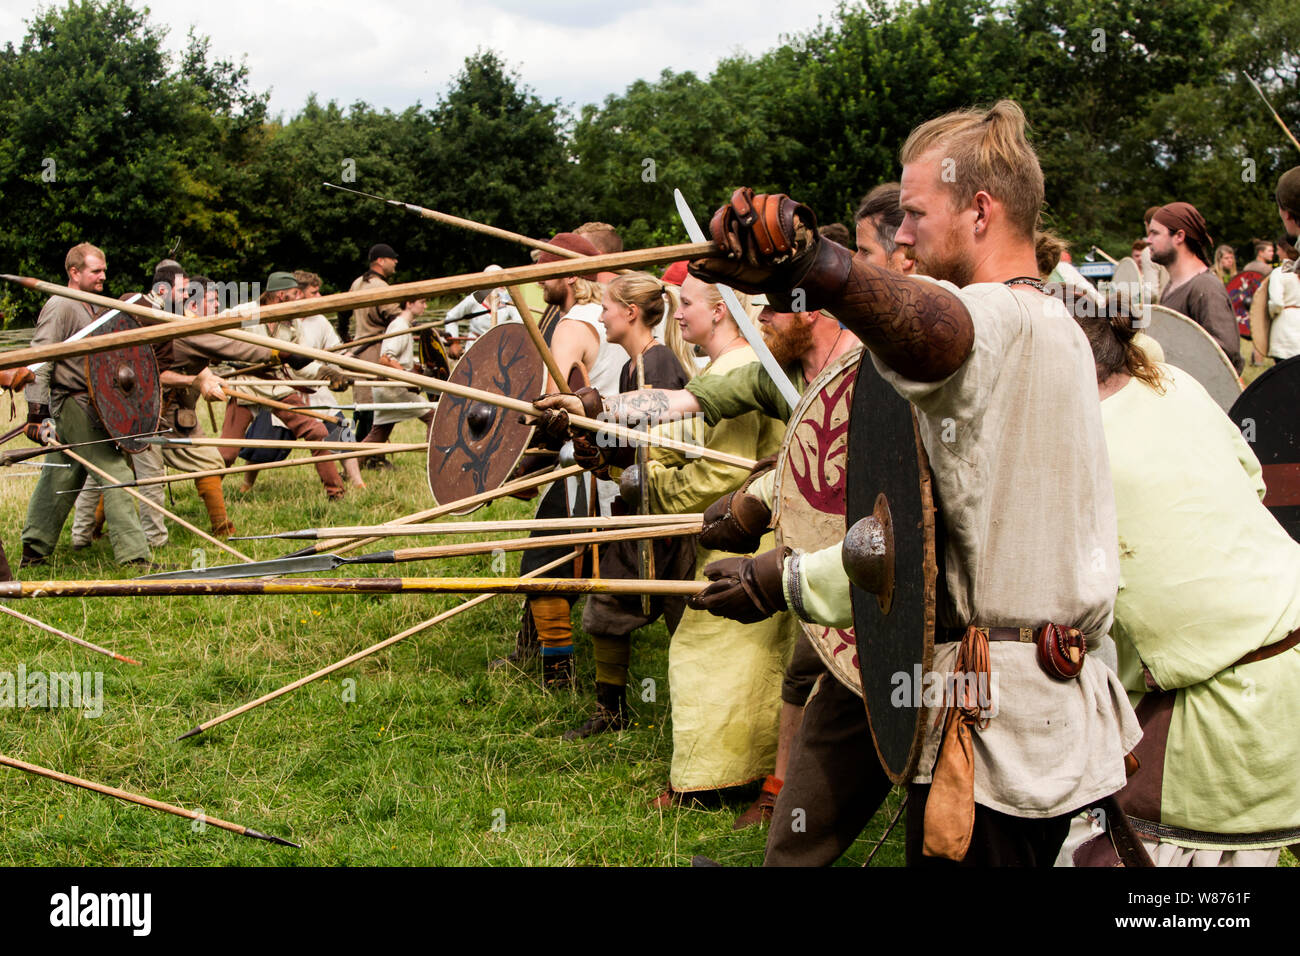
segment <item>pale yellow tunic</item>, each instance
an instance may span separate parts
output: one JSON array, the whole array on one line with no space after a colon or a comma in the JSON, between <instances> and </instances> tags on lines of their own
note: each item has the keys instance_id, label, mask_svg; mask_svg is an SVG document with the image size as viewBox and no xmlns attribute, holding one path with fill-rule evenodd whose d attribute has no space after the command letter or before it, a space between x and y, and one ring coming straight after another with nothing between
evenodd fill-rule
<instances>
[{"instance_id":1,"label":"pale yellow tunic","mask_svg":"<svg viewBox=\"0 0 1300 956\"><path fill-rule=\"evenodd\" d=\"M688 608L670 643L668 674L672 702L673 750L669 782L678 791L708 790L743 784L763 777L774 770L779 723L782 678L798 625L787 612L756 624L745 625ZM651 513L699 513L723 494L739 487L749 473L742 469L656 448L649 466L648 481ZM692 436L710 448L757 459L778 451L785 424L752 411L709 428L700 418L659 428L674 437ZM757 359L748 346L724 353L700 375L721 375ZM698 549L696 578L703 579L703 566L728 554ZM772 534L764 538L759 551L776 547Z\"/></svg>"}]
</instances>

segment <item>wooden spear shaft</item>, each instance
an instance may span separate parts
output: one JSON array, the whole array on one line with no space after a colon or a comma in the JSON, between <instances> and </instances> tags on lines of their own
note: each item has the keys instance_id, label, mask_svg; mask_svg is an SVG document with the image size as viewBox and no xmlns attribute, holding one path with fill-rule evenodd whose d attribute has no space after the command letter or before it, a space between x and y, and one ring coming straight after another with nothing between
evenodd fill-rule
<instances>
[{"instance_id":1,"label":"wooden spear shaft","mask_svg":"<svg viewBox=\"0 0 1300 956\"><path fill-rule=\"evenodd\" d=\"M373 645L226 713L198 725L176 739L177 741L196 735L230 719L257 708L275 699L387 648L406 638L460 614L496 596L495 594L482 594ZM581 550L576 548L573 552L546 564L522 576L529 579L536 577L575 558Z\"/></svg>"},{"instance_id":2,"label":"wooden spear shaft","mask_svg":"<svg viewBox=\"0 0 1300 956\"><path fill-rule=\"evenodd\" d=\"M264 306L252 302L210 317L182 319L161 310L145 310L145 316L175 322L175 327L148 327L90 337L74 342L53 343L0 353L0 370L52 359L63 359L135 345L144 345L203 332L225 331L247 323L282 321L317 314L498 287L504 284L521 284L574 274L575 263L565 260L516 267L493 272L484 272L377 287ZM683 259L689 260L725 254L714 243L689 243L585 258L580 271L611 271L618 268L657 265ZM78 291L29 277L0 274L1 278L33 290L71 297L125 311L121 300ZM336 353L322 352L330 363L337 364ZM292 351L284 341L276 339L280 351ZM379 366L381 377L388 367Z\"/></svg>"},{"instance_id":3,"label":"wooden spear shaft","mask_svg":"<svg viewBox=\"0 0 1300 956\"><path fill-rule=\"evenodd\" d=\"M188 445L216 447L265 448L299 450L334 450L345 451L367 449L376 449L397 452L427 450L427 443L396 443L260 439L194 437L196 438L173 439L158 443L178 447Z\"/></svg>"},{"instance_id":4,"label":"wooden spear shaft","mask_svg":"<svg viewBox=\"0 0 1300 956\"><path fill-rule=\"evenodd\" d=\"M427 446L423 444L397 444L377 447L367 446L355 451L260 463L150 477L129 483L109 485L105 488L132 488L192 480L212 476L223 476L278 468L297 467L335 461L395 453L426 450Z\"/></svg>"},{"instance_id":5,"label":"wooden spear shaft","mask_svg":"<svg viewBox=\"0 0 1300 956\"><path fill-rule=\"evenodd\" d=\"M581 258L581 254L548 242L493 226L413 204L387 198L353 189L324 182L324 186L378 200L428 219L530 247L542 251L547 251L565 258Z\"/></svg>"},{"instance_id":6,"label":"wooden spear shaft","mask_svg":"<svg viewBox=\"0 0 1300 956\"><path fill-rule=\"evenodd\" d=\"M393 526L418 523L478 506L521 491L529 490L548 483L582 473L584 469L578 465L571 465L564 468L547 471L536 475L526 476L493 489L433 508L409 514L388 523ZM300 553L318 553L330 550L342 555L383 539L373 536L357 538L342 538L322 541Z\"/></svg>"},{"instance_id":7,"label":"wooden spear shaft","mask_svg":"<svg viewBox=\"0 0 1300 956\"><path fill-rule=\"evenodd\" d=\"M222 391L229 397L245 402L267 407L277 410L298 414L333 424L339 424L340 420L337 416L296 406L280 401L259 396L229 387L223 387Z\"/></svg>"},{"instance_id":8,"label":"wooden spear shaft","mask_svg":"<svg viewBox=\"0 0 1300 956\"><path fill-rule=\"evenodd\" d=\"M155 510L210 543L245 562L251 563L252 559L243 553L214 537L131 488L122 489L145 505ZM62 453L101 477L109 484L116 484L116 478L71 450L64 450Z\"/></svg>"},{"instance_id":9,"label":"wooden spear shaft","mask_svg":"<svg viewBox=\"0 0 1300 956\"><path fill-rule=\"evenodd\" d=\"M1300 143L1266 97L1262 89L1249 73L1245 73L1247 78L1267 107L1277 123L1296 148L1300 151Z\"/></svg>"},{"instance_id":10,"label":"wooden spear shaft","mask_svg":"<svg viewBox=\"0 0 1300 956\"><path fill-rule=\"evenodd\" d=\"M404 578L357 577L353 578L289 579L280 578L254 579L23 581L0 582L0 599L168 596L266 596L277 595L443 593L579 594L639 595L645 593L668 596L698 594L709 582L678 580L551 579L455 577L441 578L414 577Z\"/></svg>"},{"instance_id":11,"label":"wooden spear shaft","mask_svg":"<svg viewBox=\"0 0 1300 956\"><path fill-rule=\"evenodd\" d=\"M221 333L227 337L266 348L328 362L345 369L383 376L431 390L508 409L530 417L538 417L539 411L529 402L399 369L232 328L226 325ZM570 414L569 423L594 432L604 432L636 444L649 444L682 452L687 455L751 470L757 465L753 460L620 425ZM23 279L20 284L40 291L114 308L140 318L170 324L164 330L163 340L199 331L197 324L223 321L220 316L201 320L180 319L167 312L32 279ZM155 333L157 329L138 329L90 338L99 342L119 335L134 335L141 331ZM14 353L0 353L0 369L10 366ZM74 351L83 341L74 343L61 343ZM305 301L320 304L330 296ZM588 257L594 263L610 257ZM282 307L275 305L265 307L264 312ZM189 331L177 333L176 329L184 325ZM356 296L362 293L345 293L341 296ZM712 250L712 244L700 244ZM298 302L285 303L293 307Z\"/></svg>"},{"instance_id":12,"label":"wooden spear shaft","mask_svg":"<svg viewBox=\"0 0 1300 956\"><path fill-rule=\"evenodd\" d=\"M619 528L654 527L670 524L688 526L699 530L702 526L702 516L696 513L665 515L639 515L574 517L541 519L511 519L495 521L442 522L398 525L344 526L316 528L257 536L245 536L235 540L281 539L286 540L314 540L323 537L361 536L392 537L487 533L512 531L575 530L590 529L597 525L606 529Z\"/></svg>"},{"instance_id":13,"label":"wooden spear shaft","mask_svg":"<svg viewBox=\"0 0 1300 956\"><path fill-rule=\"evenodd\" d=\"M141 666L140 662L132 658L115 652L79 638L4 605L0 603L0 611L15 618L68 641L93 651L136 666Z\"/></svg>"},{"instance_id":14,"label":"wooden spear shaft","mask_svg":"<svg viewBox=\"0 0 1300 956\"><path fill-rule=\"evenodd\" d=\"M223 384L236 388L276 386L275 387L289 386L295 388L318 388L330 385L328 381L322 379L304 380L299 379L223 378ZM352 387L406 387L405 383L389 380L353 380Z\"/></svg>"},{"instance_id":15,"label":"wooden spear shaft","mask_svg":"<svg viewBox=\"0 0 1300 956\"><path fill-rule=\"evenodd\" d=\"M119 789L16 759L0 753L0 764L32 774L150 808L192 820L197 820L240 835L297 848L301 845L247 827Z\"/></svg>"}]
</instances>

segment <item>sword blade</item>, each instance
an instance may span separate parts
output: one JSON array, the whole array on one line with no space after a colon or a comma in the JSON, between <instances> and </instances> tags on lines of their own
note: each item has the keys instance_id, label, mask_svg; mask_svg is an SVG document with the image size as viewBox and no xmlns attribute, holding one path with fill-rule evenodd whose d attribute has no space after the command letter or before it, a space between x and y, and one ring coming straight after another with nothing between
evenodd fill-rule
<instances>
[{"instance_id":1,"label":"sword blade","mask_svg":"<svg viewBox=\"0 0 1300 956\"><path fill-rule=\"evenodd\" d=\"M264 561L221 566L213 566L198 570L186 569L143 576L135 580L158 580L217 579L276 576L332 570L347 563L360 563L331 553L297 557L289 557Z\"/></svg>"},{"instance_id":2,"label":"sword blade","mask_svg":"<svg viewBox=\"0 0 1300 956\"><path fill-rule=\"evenodd\" d=\"M761 363L787 403L791 414L799 404L800 396L790 378L780 366L730 287L723 285L717 285L723 298L742 333L757 355ZM689 236L696 242L707 241L680 189L674 189L674 196L679 216Z\"/></svg>"}]
</instances>

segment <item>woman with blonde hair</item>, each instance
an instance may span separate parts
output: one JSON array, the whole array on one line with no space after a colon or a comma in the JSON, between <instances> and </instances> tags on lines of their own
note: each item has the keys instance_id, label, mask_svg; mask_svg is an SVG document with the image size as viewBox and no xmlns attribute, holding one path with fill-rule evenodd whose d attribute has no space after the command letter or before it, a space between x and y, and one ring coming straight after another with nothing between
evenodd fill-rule
<instances>
[{"instance_id":1,"label":"woman with blonde hair","mask_svg":"<svg viewBox=\"0 0 1300 956\"><path fill-rule=\"evenodd\" d=\"M648 273L631 273L618 276L605 287L600 318L608 342L622 347L631 357L624 365L619 376L619 393L645 388L680 389L691 379L695 363L674 322L665 331L666 344L659 344L654 333L667 316L677 312L677 299L672 289ZM582 726L565 734L569 741L623 728L626 724L626 691L632 632L664 615L670 633L674 630L685 606L683 597L643 601L641 596L591 595L585 604L582 627L592 638L596 670L596 710ZM692 573L695 555L693 538L658 539L653 545L653 565L656 576L668 579L684 579ZM635 463L636 449L627 446L606 450L588 433L577 431L573 437L576 460L592 469L598 477L609 478L609 467ZM619 541L600 548L601 575L610 578L637 578L640 542Z\"/></svg>"},{"instance_id":2,"label":"woman with blonde hair","mask_svg":"<svg viewBox=\"0 0 1300 956\"><path fill-rule=\"evenodd\" d=\"M764 780L775 768L783 674L796 631L792 617L783 613L756 624L744 625L687 607L669 648L668 678L672 697L673 751L668 788L651 805L662 809L678 803L682 794L704 794ZM648 513L701 513L721 496L742 486L750 475L743 469L655 447L644 477ZM681 304L674 318L684 340L703 349L710 360L699 376L724 376L758 359L728 311L718 287L688 275L681 287ZM708 426L698 416L660 426L658 430L677 438L690 438L712 449L760 460L779 451L785 428L784 423L755 411ZM701 568L727 554L696 547L696 578L702 580ZM775 547L769 533L758 550Z\"/></svg>"}]
</instances>

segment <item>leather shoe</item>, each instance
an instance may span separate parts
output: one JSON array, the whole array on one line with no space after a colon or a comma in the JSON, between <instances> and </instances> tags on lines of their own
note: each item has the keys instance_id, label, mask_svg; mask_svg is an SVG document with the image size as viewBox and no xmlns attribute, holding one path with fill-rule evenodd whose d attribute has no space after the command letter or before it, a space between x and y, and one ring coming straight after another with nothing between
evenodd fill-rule
<instances>
[{"instance_id":1,"label":"leather shoe","mask_svg":"<svg viewBox=\"0 0 1300 956\"><path fill-rule=\"evenodd\" d=\"M668 788L648 804L649 808L653 810L664 810L680 805L682 801L682 795L673 789L670 784Z\"/></svg>"},{"instance_id":2,"label":"leather shoe","mask_svg":"<svg viewBox=\"0 0 1300 956\"><path fill-rule=\"evenodd\" d=\"M770 823L773 815L776 799L782 783L769 775L764 782L763 786L757 798L735 821L733 825L733 830L740 830L752 826Z\"/></svg>"},{"instance_id":3,"label":"leather shoe","mask_svg":"<svg viewBox=\"0 0 1300 956\"><path fill-rule=\"evenodd\" d=\"M49 562L49 556L37 554L30 546L24 543L23 545L19 568L33 567L47 565Z\"/></svg>"}]
</instances>

